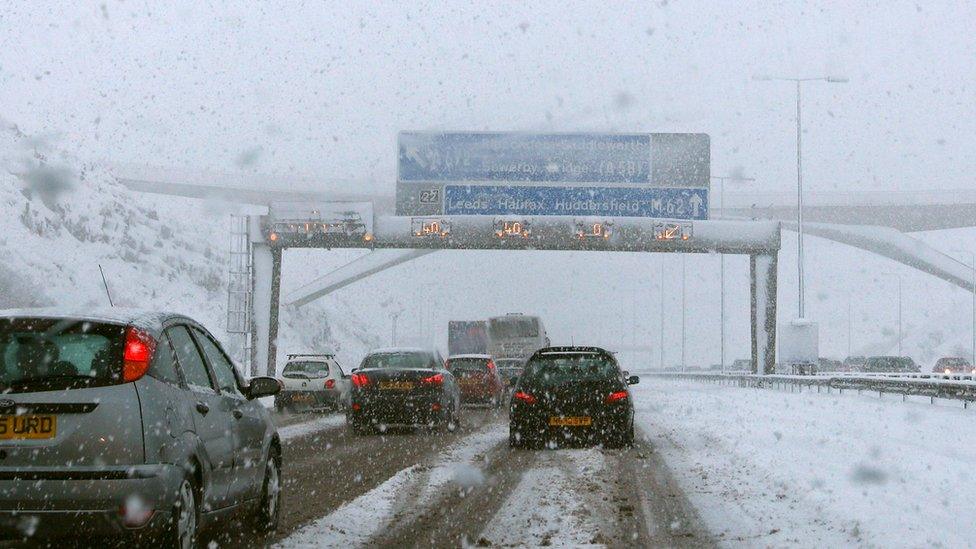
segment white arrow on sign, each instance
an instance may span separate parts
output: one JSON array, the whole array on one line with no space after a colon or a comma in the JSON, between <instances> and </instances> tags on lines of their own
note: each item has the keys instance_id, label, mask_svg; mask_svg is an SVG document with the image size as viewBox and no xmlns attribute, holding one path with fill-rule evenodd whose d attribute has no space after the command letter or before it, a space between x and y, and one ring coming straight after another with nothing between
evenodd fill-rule
<instances>
[{"instance_id":1,"label":"white arrow on sign","mask_svg":"<svg viewBox=\"0 0 976 549\"><path fill-rule=\"evenodd\" d=\"M693 210L693 216L699 216L699 211L702 206L704 201L698 193L694 193L689 200L689 202Z\"/></svg>"}]
</instances>

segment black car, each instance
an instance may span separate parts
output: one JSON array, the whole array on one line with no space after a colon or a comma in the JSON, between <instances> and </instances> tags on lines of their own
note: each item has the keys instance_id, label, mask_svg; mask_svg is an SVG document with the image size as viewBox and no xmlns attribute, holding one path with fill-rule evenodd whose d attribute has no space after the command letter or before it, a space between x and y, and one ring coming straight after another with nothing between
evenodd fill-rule
<instances>
[{"instance_id":1,"label":"black car","mask_svg":"<svg viewBox=\"0 0 976 549\"><path fill-rule=\"evenodd\" d=\"M391 425L424 426L454 431L458 428L460 420L460 392L456 379L446 368L443 360L437 352L414 348L393 348L371 351L364 359L360 367L353 371L350 404L347 414L348 422L356 433L364 434L376 428Z\"/></svg>"},{"instance_id":2,"label":"black car","mask_svg":"<svg viewBox=\"0 0 976 549\"><path fill-rule=\"evenodd\" d=\"M606 350L594 347L550 347L536 351L527 362L523 373L516 382L510 408L510 447L541 447L549 441L598 444L610 447L630 446L634 440L634 410L628 386L639 382L638 376L625 377L613 355Z\"/></svg>"}]
</instances>

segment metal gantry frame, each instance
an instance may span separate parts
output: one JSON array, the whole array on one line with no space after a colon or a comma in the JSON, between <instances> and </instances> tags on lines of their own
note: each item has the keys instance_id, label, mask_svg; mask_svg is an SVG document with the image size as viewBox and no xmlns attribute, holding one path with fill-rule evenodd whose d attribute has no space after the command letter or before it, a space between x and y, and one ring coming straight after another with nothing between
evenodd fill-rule
<instances>
[{"instance_id":1,"label":"metal gantry frame","mask_svg":"<svg viewBox=\"0 0 976 549\"><path fill-rule=\"evenodd\" d=\"M659 253L713 253L746 255L750 256L751 321L753 373L771 374L775 367L777 262L781 240L780 222L752 221L715 221L673 222L644 218L613 218L602 220L556 216L523 217L517 222L530 226L532 231L509 235L498 234L498 219L476 216L438 216L434 218L417 218L394 216L377 217L372 232L359 235L336 235L327 239L291 238L271 232L267 216L251 216L248 224L253 266L252 365L264 365L268 375L275 375L280 301L282 251L289 248L439 250L605 251ZM580 227L591 223L613 228L611 232L595 235L580 231ZM434 230L416 230L425 220L434 225ZM662 232L662 227L683 227L679 233Z\"/></svg>"},{"instance_id":2,"label":"metal gantry frame","mask_svg":"<svg viewBox=\"0 0 976 549\"><path fill-rule=\"evenodd\" d=\"M228 333L238 335L241 345L241 354L239 358L245 371L249 371L255 376L255 366L252 362L252 305L253 287L252 252L248 226L248 217L243 215L232 215L231 220L228 281L228 292L226 329Z\"/></svg>"}]
</instances>

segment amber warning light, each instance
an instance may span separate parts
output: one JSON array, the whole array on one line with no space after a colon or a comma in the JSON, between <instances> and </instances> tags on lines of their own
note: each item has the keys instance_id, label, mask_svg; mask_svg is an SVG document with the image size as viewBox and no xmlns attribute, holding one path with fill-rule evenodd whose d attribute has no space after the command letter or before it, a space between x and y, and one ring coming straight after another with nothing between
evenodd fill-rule
<instances>
[{"instance_id":1,"label":"amber warning light","mask_svg":"<svg viewBox=\"0 0 976 549\"><path fill-rule=\"evenodd\" d=\"M578 238L582 240L593 239L601 239L605 240L609 239L612 234L613 228L613 224L608 221L601 221L597 222L577 222L576 227L576 234Z\"/></svg>"},{"instance_id":2,"label":"amber warning light","mask_svg":"<svg viewBox=\"0 0 976 549\"><path fill-rule=\"evenodd\" d=\"M413 236L421 238L428 237L447 237L450 233L450 223L441 219L421 218L412 218L411 223L411 229Z\"/></svg>"},{"instance_id":3,"label":"amber warning light","mask_svg":"<svg viewBox=\"0 0 976 549\"><path fill-rule=\"evenodd\" d=\"M693 227L691 223L664 222L655 224L654 229L654 236L656 240L690 240L693 236Z\"/></svg>"},{"instance_id":4,"label":"amber warning light","mask_svg":"<svg viewBox=\"0 0 976 549\"><path fill-rule=\"evenodd\" d=\"M514 237L528 238L531 233L529 223L524 221L512 220L495 220L494 235L499 238Z\"/></svg>"}]
</instances>

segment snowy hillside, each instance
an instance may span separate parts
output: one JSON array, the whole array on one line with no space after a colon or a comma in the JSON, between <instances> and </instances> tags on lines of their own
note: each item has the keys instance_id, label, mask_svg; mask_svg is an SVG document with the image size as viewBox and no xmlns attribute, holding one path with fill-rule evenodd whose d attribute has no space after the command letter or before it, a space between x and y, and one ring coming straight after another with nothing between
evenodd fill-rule
<instances>
[{"instance_id":1,"label":"snowy hillside","mask_svg":"<svg viewBox=\"0 0 976 549\"><path fill-rule=\"evenodd\" d=\"M140 194L124 188L104 169L63 154L44 143L29 138L8 122L3 122L0 131L0 263L0 308L48 305L83 307L108 304L98 269L103 267L115 305L167 310L184 313L204 323L237 354L238 340L225 334L229 207L204 201ZM338 347L353 360L374 341L352 328L355 322L331 323L333 317L314 305L294 314L285 311L282 317L282 350L310 351L326 346ZM349 318L355 315L335 311L335 317ZM293 324L301 325L301 330L290 329Z\"/></svg>"}]
</instances>

